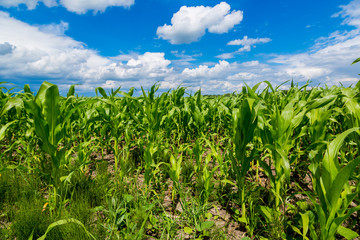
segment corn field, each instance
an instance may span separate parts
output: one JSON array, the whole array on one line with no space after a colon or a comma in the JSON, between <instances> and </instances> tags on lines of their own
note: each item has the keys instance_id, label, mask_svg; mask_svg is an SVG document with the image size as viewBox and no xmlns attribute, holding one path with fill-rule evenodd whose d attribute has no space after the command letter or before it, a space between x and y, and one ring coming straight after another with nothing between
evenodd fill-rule
<instances>
[{"instance_id":1,"label":"corn field","mask_svg":"<svg viewBox=\"0 0 360 240\"><path fill-rule=\"evenodd\" d=\"M358 239L360 231L360 153L360 83L351 87L315 87L292 85L288 90L281 90L265 81L252 87L246 86L238 92L222 96L204 96L200 91L189 95L183 86L160 94L156 84L148 90L141 88L142 96L134 97L134 89L123 93L120 88L107 92L101 87L96 88L96 97L78 97L73 85L66 96L60 96L58 86L45 81L35 95L27 84L18 94L6 88L3 82L0 88L0 239L320 239Z\"/></svg>"}]
</instances>

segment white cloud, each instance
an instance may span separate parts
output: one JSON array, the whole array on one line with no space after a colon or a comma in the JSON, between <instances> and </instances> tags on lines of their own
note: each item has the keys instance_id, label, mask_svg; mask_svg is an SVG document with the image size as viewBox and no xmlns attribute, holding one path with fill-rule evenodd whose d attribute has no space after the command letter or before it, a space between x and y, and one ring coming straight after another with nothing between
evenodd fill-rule
<instances>
[{"instance_id":1,"label":"white cloud","mask_svg":"<svg viewBox=\"0 0 360 240\"><path fill-rule=\"evenodd\" d=\"M133 5L135 1L133 0L60 0L61 5L62 5L69 11L74 12L79 14L83 14L87 12L92 10L96 13L97 12L103 12L109 7L123 7L127 8Z\"/></svg>"},{"instance_id":2,"label":"white cloud","mask_svg":"<svg viewBox=\"0 0 360 240\"><path fill-rule=\"evenodd\" d=\"M250 61L244 62L240 65L247 67L249 67L258 66L260 64L259 61L255 60L256 61Z\"/></svg>"},{"instance_id":3,"label":"white cloud","mask_svg":"<svg viewBox=\"0 0 360 240\"><path fill-rule=\"evenodd\" d=\"M192 63L197 60L197 58L202 56L202 53L195 53L190 55L185 53L185 51L184 50L180 52L176 50L177 51L171 51L171 53L178 59L172 60L172 64L176 67L180 68L187 67L194 64Z\"/></svg>"},{"instance_id":4,"label":"white cloud","mask_svg":"<svg viewBox=\"0 0 360 240\"><path fill-rule=\"evenodd\" d=\"M351 1L348 5L343 5L339 6L343 9L341 11L333 15L333 17L338 17L340 16L344 18L343 24L354 26L358 28L360 28L360 0L353 0L355 1Z\"/></svg>"},{"instance_id":5,"label":"white cloud","mask_svg":"<svg viewBox=\"0 0 360 240\"><path fill-rule=\"evenodd\" d=\"M119 82L111 80L107 80L104 84L101 85L102 88L110 89L113 88L111 89L116 89L122 85Z\"/></svg>"},{"instance_id":6,"label":"white cloud","mask_svg":"<svg viewBox=\"0 0 360 240\"><path fill-rule=\"evenodd\" d=\"M250 52L252 47L255 47L256 44L261 44L270 42L272 40L269 38L249 38L246 36L244 36L244 38L231 41L226 45L238 45L243 46L234 53L234 54L244 52Z\"/></svg>"},{"instance_id":7,"label":"white cloud","mask_svg":"<svg viewBox=\"0 0 360 240\"><path fill-rule=\"evenodd\" d=\"M221 54L217 56L216 57L224 60L234 58L234 53L224 53L222 54Z\"/></svg>"},{"instance_id":8,"label":"white cloud","mask_svg":"<svg viewBox=\"0 0 360 240\"><path fill-rule=\"evenodd\" d=\"M7 42L1 44L0 42L0 55L4 55L12 53L12 51L13 51L15 47L10 44Z\"/></svg>"},{"instance_id":9,"label":"white cloud","mask_svg":"<svg viewBox=\"0 0 360 240\"><path fill-rule=\"evenodd\" d=\"M340 43L343 43L360 35L360 29L354 29L356 30L346 31L336 31L332 33L328 34L330 35L326 37L321 37L315 40L315 43L313 47L311 47L309 53L315 52L319 50L323 49L329 46L334 46Z\"/></svg>"},{"instance_id":10,"label":"white cloud","mask_svg":"<svg viewBox=\"0 0 360 240\"><path fill-rule=\"evenodd\" d=\"M164 25L157 28L157 35L165 40L169 40L171 44L178 44L189 43L197 41L205 34L207 30L212 33L222 34L227 32L242 21L243 17L243 12L234 10L230 12L231 6L225 2L222 2L213 7L208 7L200 6L192 7L182 6L178 12L174 14L171 20L171 25Z\"/></svg>"},{"instance_id":11,"label":"white cloud","mask_svg":"<svg viewBox=\"0 0 360 240\"><path fill-rule=\"evenodd\" d=\"M139 78L151 78L162 77L167 74L171 73L172 69L167 67L171 62L164 58L164 53L160 53L146 52L146 53L135 58L130 59L126 64L120 62L116 63L114 62L108 65L100 66L97 68L89 70L89 74L88 79L92 75L96 74L96 79L133 79L135 80Z\"/></svg>"},{"instance_id":12,"label":"white cloud","mask_svg":"<svg viewBox=\"0 0 360 240\"><path fill-rule=\"evenodd\" d=\"M112 58L100 56L96 51L85 48L84 44L64 35L58 35L56 31L44 31L45 26L32 26L9 16L9 14L0 11L0 34L1 38L0 47L0 78L23 79L39 78L57 81L61 80L62 85L69 81L77 81L77 83L82 83L88 86L106 84L106 81L120 81L125 80L129 81L141 78L153 79L158 77L162 77L170 73L173 69L168 67L171 62L165 59L164 53L153 53L149 52L128 58L127 61L115 60L118 59L125 59L120 56Z\"/></svg>"},{"instance_id":13,"label":"white cloud","mask_svg":"<svg viewBox=\"0 0 360 240\"><path fill-rule=\"evenodd\" d=\"M41 1L45 6L50 7L58 6L57 5L57 1L55 0L0 0L0 6L3 6L8 8L13 7L17 7L22 4L26 5L29 10L34 10Z\"/></svg>"},{"instance_id":14,"label":"white cloud","mask_svg":"<svg viewBox=\"0 0 360 240\"><path fill-rule=\"evenodd\" d=\"M248 36L244 36L243 39L238 39L230 41L227 45L239 45L252 47L250 46L261 43L266 43L271 41L271 39L269 38L248 38Z\"/></svg>"},{"instance_id":15,"label":"white cloud","mask_svg":"<svg viewBox=\"0 0 360 240\"><path fill-rule=\"evenodd\" d=\"M252 51L251 50L251 45L246 45L238 49L235 53L246 52Z\"/></svg>"},{"instance_id":16,"label":"white cloud","mask_svg":"<svg viewBox=\"0 0 360 240\"><path fill-rule=\"evenodd\" d=\"M231 70L232 66L229 62L222 60L214 66L210 67L206 65L200 65L199 67L191 69L187 68L185 68L182 72L182 76L186 78L212 78L217 77L230 70Z\"/></svg>"},{"instance_id":17,"label":"white cloud","mask_svg":"<svg viewBox=\"0 0 360 240\"><path fill-rule=\"evenodd\" d=\"M64 35L64 33L68 30L69 26L70 25L66 22L61 21L59 24L54 23L45 25L40 25L38 26L40 31L47 33L51 33L57 35Z\"/></svg>"},{"instance_id":18,"label":"white cloud","mask_svg":"<svg viewBox=\"0 0 360 240\"><path fill-rule=\"evenodd\" d=\"M100 12L104 12L108 7L123 7L128 8L135 4L135 0L0 0L0 6L7 7L7 8L12 7L17 7L22 4L26 5L29 10L32 10L36 8L41 1L45 6L50 7L58 6L59 4L66 8L69 11L74 12L78 14L83 14L89 11L94 11L94 13Z\"/></svg>"},{"instance_id":19,"label":"white cloud","mask_svg":"<svg viewBox=\"0 0 360 240\"><path fill-rule=\"evenodd\" d=\"M234 75L231 75L226 78L229 80L250 80L255 78L259 76L258 75L253 73L247 72L240 72Z\"/></svg>"},{"instance_id":20,"label":"white cloud","mask_svg":"<svg viewBox=\"0 0 360 240\"><path fill-rule=\"evenodd\" d=\"M231 53L224 53L217 56L215 57L222 59L231 59L235 57L235 55L239 54L243 52L250 52L252 47L255 47L256 44L261 44L266 43L271 41L271 39L269 38L248 38L248 36L244 36L243 39L239 39L233 40L227 43L227 45L243 46L236 51Z\"/></svg>"}]
</instances>

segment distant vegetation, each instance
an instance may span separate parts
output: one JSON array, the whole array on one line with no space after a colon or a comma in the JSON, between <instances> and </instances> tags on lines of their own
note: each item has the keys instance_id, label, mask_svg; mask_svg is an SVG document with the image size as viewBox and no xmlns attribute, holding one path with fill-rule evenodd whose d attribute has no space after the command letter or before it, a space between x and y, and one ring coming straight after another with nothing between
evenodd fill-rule
<instances>
[{"instance_id":1,"label":"distant vegetation","mask_svg":"<svg viewBox=\"0 0 360 240\"><path fill-rule=\"evenodd\" d=\"M240 93L224 96L203 96L199 90L193 95L186 94L186 89L180 87L160 95L156 94L158 86L154 85L148 92L143 89L141 97L133 97L133 89L123 93L119 88L108 93L102 88L96 88L97 98L75 97L75 86L71 87L66 97L60 96L57 85L44 82L35 96L27 84L21 93L13 94L4 87L0 89L0 239L250 239L317 239L328 240L342 238L353 239L359 236L360 222L360 154L360 83L353 87L313 87L292 85L286 92L264 81L265 88L258 90L260 83L251 88L246 85Z\"/></svg>"}]
</instances>

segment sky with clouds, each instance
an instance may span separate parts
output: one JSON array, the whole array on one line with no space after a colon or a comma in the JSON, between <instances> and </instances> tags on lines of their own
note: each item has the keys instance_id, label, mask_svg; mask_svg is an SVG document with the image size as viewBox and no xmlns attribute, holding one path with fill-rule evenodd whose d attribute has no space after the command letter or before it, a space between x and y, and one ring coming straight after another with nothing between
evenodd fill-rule
<instances>
[{"instance_id":1,"label":"sky with clouds","mask_svg":"<svg viewBox=\"0 0 360 240\"><path fill-rule=\"evenodd\" d=\"M354 60L360 57L360 0L297 1L239 0L218 1L212 0L181 0L175 1L164 0L0 0L0 82L9 82L21 87L28 83L35 91L44 80L57 84L64 95L71 84L77 84L77 92L82 95L95 95L94 89L99 86L109 89L121 86L123 90L143 87L148 88L155 83L159 84L162 91L182 85L192 91L201 88L204 94L222 94L240 90L244 83L252 85L265 80L277 85L291 79L300 85L310 80L312 85L343 85L348 86L357 82L360 65L350 65Z\"/></svg>"}]
</instances>

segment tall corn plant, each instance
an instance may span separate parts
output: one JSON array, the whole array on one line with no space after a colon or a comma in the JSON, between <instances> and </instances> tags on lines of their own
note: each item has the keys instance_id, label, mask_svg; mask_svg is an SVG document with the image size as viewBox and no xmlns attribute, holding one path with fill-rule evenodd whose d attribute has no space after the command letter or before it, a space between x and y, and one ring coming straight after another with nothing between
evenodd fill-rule
<instances>
[{"instance_id":1,"label":"tall corn plant","mask_svg":"<svg viewBox=\"0 0 360 240\"><path fill-rule=\"evenodd\" d=\"M285 189L284 185L290 181L290 161L288 157L290 151L294 144L295 139L299 136L294 136L294 131L300 124L305 114L306 110L303 110L302 105L298 104L298 99L294 98L293 100L287 103L283 109L280 109L278 105L273 106L269 106L270 110L272 108L270 115L270 122L265 122L262 130L261 128L261 137L262 141L265 145L265 147L271 151L271 158L273 161L275 168L275 176L272 175L271 165L263 161L261 163L271 180L271 184L275 192L275 206L278 212L279 211L282 198Z\"/></svg>"},{"instance_id":2,"label":"tall corn plant","mask_svg":"<svg viewBox=\"0 0 360 240\"><path fill-rule=\"evenodd\" d=\"M206 131L207 123L208 122L204 120L208 117L208 110L207 108L203 108L203 98L201 94L201 89L194 94L194 96L187 97L187 101L185 101L184 109L185 111L191 118L187 126L184 127L189 128L191 127L189 126L193 126L195 130L194 135L195 133L195 137L200 135Z\"/></svg>"},{"instance_id":3,"label":"tall corn plant","mask_svg":"<svg viewBox=\"0 0 360 240\"><path fill-rule=\"evenodd\" d=\"M241 218L244 223L247 223L246 218L245 195L245 178L248 171L250 167L250 163L253 159L254 155L254 149L248 154L247 147L248 149L248 144L252 142L254 137L254 133L257 126L257 116L255 100L251 98L245 98L241 103L240 107L233 110L232 118L233 128L233 136L232 140L234 145L236 159L231 155L232 164L231 166L233 174L236 178L236 182L238 189L240 204L242 208L242 218Z\"/></svg>"},{"instance_id":4,"label":"tall corn plant","mask_svg":"<svg viewBox=\"0 0 360 240\"><path fill-rule=\"evenodd\" d=\"M129 166L130 164L129 159L132 137L137 134L137 130L143 128L139 120L142 116L136 115L142 107L136 98L132 98L134 88L131 88L128 93L120 91L120 87L115 90L111 90L108 95L102 87L96 88L96 93L100 93L103 97L98 99L98 102L95 106L96 112L90 119L90 121L97 122L102 138L102 144L106 146L106 147L111 146L114 154L114 168L115 172L119 173L120 179L121 182L126 173L130 170ZM117 94L123 95L125 97L118 97ZM126 143L122 143L124 139Z\"/></svg>"},{"instance_id":5,"label":"tall corn plant","mask_svg":"<svg viewBox=\"0 0 360 240\"><path fill-rule=\"evenodd\" d=\"M349 180L351 177L353 172L360 163L360 157L353 159L349 159L348 164L340 164L338 160L338 153L346 137L350 134L359 131L359 128L352 128L340 134L332 141L328 145L324 156L320 164L313 165L310 169L311 171L316 198L311 198L314 205L319 222L320 229L319 230L318 239L327 240L335 239L337 233L349 239L356 238L358 234L349 229L342 226L341 224L345 221L355 212L360 210L360 206L350 207L350 205L354 199L360 192L360 185L357 181L355 186L349 184ZM315 158L310 155L310 159ZM312 234L312 236L316 236L316 234Z\"/></svg>"},{"instance_id":6,"label":"tall corn plant","mask_svg":"<svg viewBox=\"0 0 360 240\"><path fill-rule=\"evenodd\" d=\"M111 146L111 141L113 141L113 146L114 158L115 162L114 165L114 169L117 173L120 160L120 148L119 144L122 133L123 135L124 129L123 118L123 114L122 110L124 106L118 103L122 100L115 97L120 91L120 87L115 90L111 90L111 93L108 95L103 88L99 87L95 89L97 96L99 91L103 98L99 98L100 105L96 107L97 113L98 113L97 118L95 116L94 120L100 120L102 123L102 128L101 132L102 134L103 140ZM107 137L108 133L110 133L110 137ZM122 172L121 176L124 174ZM110 141L107 141L108 138Z\"/></svg>"},{"instance_id":7,"label":"tall corn plant","mask_svg":"<svg viewBox=\"0 0 360 240\"><path fill-rule=\"evenodd\" d=\"M12 108L21 105L30 115L33 120L35 134L41 139L41 149L50 156L53 170L51 174L53 182L57 186L59 182L59 171L61 158L64 156L64 151L57 151L58 147L57 144L60 139L61 127L56 128L57 126L57 118L59 115L59 108L58 104L59 98L59 92L57 86L46 82L44 82L41 86L37 95L35 98L25 100L18 98L14 98L14 100L7 102L5 108L2 113L2 115Z\"/></svg>"},{"instance_id":8,"label":"tall corn plant","mask_svg":"<svg viewBox=\"0 0 360 240\"><path fill-rule=\"evenodd\" d=\"M160 125L162 118L165 114L165 112L162 108L164 107L164 101L167 99L168 93L163 93L161 96L157 97L155 95L160 85L153 85L146 95L146 91L142 88L143 93L139 101L139 106L141 106L139 110L143 113L142 123L146 127L147 137L150 142L154 142L157 138L160 130Z\"/></svg>"},{"instance_id":9,"label":"tall corn plant","mask_svg":"<svg viewBox=\"0 0 360 240\"><path fill-rule=\"evenodd\" d=\"M344 88L342 89L341 90L342 96L342 100L344 104L344 108L342 112L345 116L345 124L346 122L349 128L356 127L360 127L360 89L350 88ZM350 136L359 146L360 144L360 136L356 134L351 134Z\"/></svg>"},{"instance_id":10,"label":"tall corn plant","mask_svg":"<svg viewBox=\"0 0 360 240\"><path fill-rule=\"evenodd\" d=\"M11 93L11 89L9 89L5 88L7 87L1 86L1 84L5 84L7 82L0 82L0 107L1 111L0 114L1 114L0 125L2 125L0 129L0 140L1 140L5 137L5 133L7 129L8 128L15 123L18 122L20 113L22 109L22 103L20 99L13 97L15 93ZM16 116L11 116L9 113L6 117L5 113L9 111L12 107L8 105L6 106L4 105L8 102L12 102L11 105L14 106L16 112Z\"/></svg>"},{"instance_id":11,"label":"tall corn plant","mask_svg":"<svg viewBox=\"0 0 360 240\"><path fill-rule=\"evenodd\" d=\"M178 88L170 92L163 107L167 108L167 112L161 119L160 126L165 133L166 138L170 139L174 139L174 142L179 142L181 137L181 133L185 130L183 129L184 123L183 125L184 118L182 118L182 109L184 105L185 98L184 97L185 92L185 88L179 86Z\"/></svg>"},{"instance_id":12,"label":"tall corn plant","mask_svg":"<svg viewBox=\"0 0 360 240\"><path fill-rule=\"evenodd\" d=\"M60 97L58 87L55 85L45 81L41 86L35 97L21 98L12 98L7 101L2 111L1 115L3 115L11 109L19 107L25 109L33 123L33 127L35 134L40 140L40 146L44 153L48 154L51 166L50 183L54 185L57 190L60 184L60 172L61 164L64 160L65 152L67 146L63 146L60 144L65 136L66 131L65 130L67 121L68 121L72 114L80 105L79 104L68 112L61 112L59 101Z\"/></svg>"}]
</instances>

